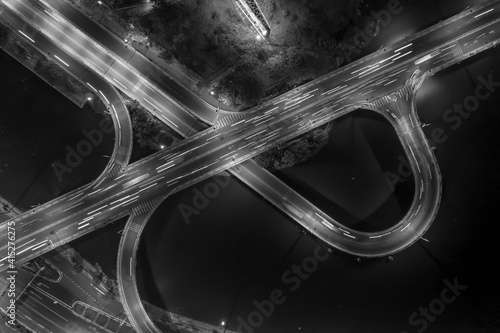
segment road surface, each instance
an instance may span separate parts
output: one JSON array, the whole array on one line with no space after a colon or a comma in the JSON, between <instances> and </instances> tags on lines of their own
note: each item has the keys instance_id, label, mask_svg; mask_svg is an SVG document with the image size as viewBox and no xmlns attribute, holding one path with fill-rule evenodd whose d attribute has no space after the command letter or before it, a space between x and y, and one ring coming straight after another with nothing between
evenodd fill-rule
<instances>
[{"instance_id":1,"label":"road surface","mask_svg":"<svg viewBox=\"0 0 500 333\"><path fill-rule=\"evenodd\" d=\"M328 121L386 96L407 81L416 70L426 71L430 68L440 69L491 46L498 41L498 2L491 1L482 6L476 7L404 41L388 47L372 55L270 101L245 115L244 119L227 123L218 120L215 127L190 137L176 146L158 153L130 166L128 170L117 178L102 182L93 192L84 197L77 190L72 196L52 201L32 212L15 219L18 238L18 262L23 262L54 247L50 231L56 229L60 239L69 240L96 228L107 220L129 214L131 209L147 204L152 198L173 193L254 156L278 142L284 142ZM432 220L423 219L420 214L433 216L434 212L415 208L416 213L406 223L411 225L397 233L392 229L375 234L361 233L350 230L340 233L333 230L316 230L310 228L310 223L318 223L318 219L305 223L313 233L333 246L353 254L367 257L388 255L398 251L415 241L416 230L425 229ZM398 133L410 132L401 137L409 156L414 153L416 158L410 158L414 170L421 169L432 170L422 172L423 193L413 201L432 202L439 190L430 185L430 177L439 178L437 164L431 164L425 144L427 140L419 128L400 122L394 125ZM3 261L6 250L5 244L1 249ZM404 220L393 228L402 229ZM435 203L427 207L438 207ZM101 222L96 219L97 214Z\"/></svg>"}]
</instances>

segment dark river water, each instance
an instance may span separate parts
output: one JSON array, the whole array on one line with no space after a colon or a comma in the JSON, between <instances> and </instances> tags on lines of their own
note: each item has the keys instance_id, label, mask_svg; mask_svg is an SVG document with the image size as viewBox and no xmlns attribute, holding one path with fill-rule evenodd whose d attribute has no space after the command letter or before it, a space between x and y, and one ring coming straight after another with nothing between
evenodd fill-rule
<instances>
[{"instance_id":1,"label":"dark river water","mask_svg":"<svg viewBox=\"0 0 500 333\"><path fill-rule=\"evenodd\" d=\"M87 140L85 132L98 129L102 116L95 114L87 103L82 109L54 89L2 50L0 50L0 83L2 98L2 105L0 115L0 194L23 211L33 205L45 202L73 189L89 183L99 175L105 167L113 150L113 134L103 134L103 140L92 146L90 154L82 158L80 162L71 167L65 162L70 151L76 151L79 142ZM68 168L61 172L62 168L54 167L55 162Z\"/></svg>"},{"instance_id":2,"label":"dark river water","mask_svg":"<svg viewBox=\"0 0 500 333\"><path fill-rule=\"evenodd\" d=\"M447 140L436 145L436 154L443 177L443 194L439 212L425 238L394 257L392 261L386 258L358 261L353 257L335 251L326 258L325 244L306 234L287 217L233 177L224 182L217 196L195 215L183 216L181 208L194 205L195 193L216 180L212 178L176 194L161 205L148 223L141 242L138 265L139 290L145 300L179 314L216 325L225 320L229 329L244 332L318 332L500 332L500 294L497 284L500 274L496 272L499 194L500 140L499 92L495 91L467 118L454 128L443 118L446 110L462 103L484 79L500 82L500 51L496 48L437 74L426 81L417 94L417 107L421 121L431 124L423 129L428 136L434 128L442 128ZM329 214L351 228L362 230L381 230L395 223L405 213L412 198L414 184L411 178L399 184L394 192L389 188L383 173L396 169L402 149L392 128L379 116L369 111L359 110L337 120L332 129L330 141L316 157L298 166L280 171L277 175ZM0 137L2 141L0 164L0 194L14 200L25 197L25 206L36 203L38 198L50 198L50 192L43 197L43 185L30 185L40 172L44 176L55 156L63 156L65 145L78 139L82 129L97 126L98 118L88 110L79 109L55 92L49 98L50 88L42 91L43 84L33 79L30 73L14 67L14 61L0 53L2 77L15 71L16 76L11 83L2 83L4 104L0 118ZM401 1L403 9L363 52L369 52L428 26L468 5L465 1ZM71 243L91 262L99 262L110 275L116 264L116 251L123 220ZM88 159L96 169L82 174L82 181L97 176L107 160L101 156L110 152L113 143L111 138ZM24 105L29 99L22 89L25 84L38 104ZM449 301L449 284L463 285ZM40 147L36 157L29 157L30 147L35 147L38 140ZM298 269L311 262L317 263L307 274ZM4 151L16 143L15 155ZM418 311L430 307L427 317ZM380 9L388 3L380 1Z\"/></svg>"}]
</instances>

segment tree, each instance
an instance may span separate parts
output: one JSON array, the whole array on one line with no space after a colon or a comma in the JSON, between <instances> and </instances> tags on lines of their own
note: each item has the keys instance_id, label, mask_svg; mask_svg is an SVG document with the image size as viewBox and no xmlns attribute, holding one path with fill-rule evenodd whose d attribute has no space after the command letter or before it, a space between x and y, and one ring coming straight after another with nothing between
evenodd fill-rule
<instances>
[{"instance_id":1,"label":"tree","mask_svg":"<svg viewBox=\"0 0 500 333\"><path fill-rule=\"evenodd\" d=\"M141 147L149 147L150 149L157 150L162 148L160 147L169 147L176 139L173 130L160 121L141 106L137 100L127 102L127 104L131 117L132 124L137 141Z\"/></svg>"},{"instance_id":2,"label":"tree","mask_svg":"<svg viewBox=\"0 0 500 333\"><path fill-rule=\"evenodd\" d=\"M162 58L165 62L169 64L173 62L174 61L174 57L170 51L163 49L159 55L161 59Z\"/></svg>"},{"instance_id":3,"label":"tree","mask_svg":"<svg viewBox=\"0 0 500 333\"><path fill-rule=\"evenodd\" d=\"M293 143L283 148L279 149L274 148L259 155L255 159L256 163L262 167L279 170L285 168L293 166L299 163L303 162L316 155L323 146L328 142L330 127L328 125L326 129L316 129L308 133L293 141Z\"/></svg>"},{"instance_id":4,"label":"tree","mask_svg":"<svg viewBox=\"0 0 500 333\"><path fill-rule=\"evenodd\" d=\"M230 74L224 77L217 85L214 90L217 95L221 95L227 97L231 101L230 104L235 105L241 105L245 108L255 106L260 99L264 96L264 90L262 82L252 73L245 70L241 67L238 67Z\"/></svg>"},{"instance_id":5,"label":"tree","mask_svg":"<svg viewBox=\"0 0 500 333\"><path fill-rule=\"evenodd\" d=\"M186 25L190 18L190 8L183 2L176 2L156 1L150 13L144 19L143 23L149 31L151 33L159 35L168 43L172 43L182 31L182 27Z\"/></svg>"}]
</instances>

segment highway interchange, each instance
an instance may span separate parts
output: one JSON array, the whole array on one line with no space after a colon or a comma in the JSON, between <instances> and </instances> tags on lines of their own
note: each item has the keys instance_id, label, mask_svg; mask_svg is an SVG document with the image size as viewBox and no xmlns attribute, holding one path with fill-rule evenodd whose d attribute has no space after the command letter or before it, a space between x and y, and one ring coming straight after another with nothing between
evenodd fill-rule
<instances>
[{"instance_id":1,"label":"highway interchange","mask_svg":"<svg viewBox=\"0 0 500 333\"><path fill-rule=\"evenodd\" d=\"M50 249L53 243L53 234L57 232L58 239L63 240L82 229L93 230L103 221L122 216L133 207L146 203L156 196L167 196L256 155L279 142L284 142L349 111L366 104L380 96L384 96L403 84L409 77L402 73L412 74L418 68L424 73L430 68L436 67L440 68L445 61L440 57L447 56L450 61L459 61L468 54L463 52L458 56L452 50L456 48L465 49L465 43L485 33L486 38L468 47L474 52L495 41L496 33L489 33L498 26L498 20L494 10L477 17L468 11L446 21L428 31L396 44L301 87L283 96L278 97L245 114L243 119L217 128L211 128L189 137L179 144L131 165L114 179L105 179L95 189L79 190L40 207L17 218L18 255L17 259L20 263ZM378 256L392 254L418 238L414 231L428 219L414 215L411 219L421 221L412 225L411 231L396 233L388 229L391 234L380 238L369 238L380 235L365 234L335 227L333 231L326 227L315 230L331 245L354 254L364 256ZM427 200L432 194L431 181L439 178L436 163L428 163L429 157L422 153L423 149L414 149L413 169L417 170L415 162L420 162L425 187L415 188L423 194L416 197L416 201L428 202L434 201L434 211L437 207L436 199ZM426 142L423 132L416 125L418 120L414 114L410 119L414 142ZM419 60L437 50L444 52L438 57L415 65ZM497 6L494 2L479 8L474 8L475 12L486 11ZM402 229L408 224L404 222L396 225L394 229ZM158 102L158 108L169 103L166 99ZM36 7L20 6L30 13ZM428 171L428 164L434 168L434 178ZM419 214L428 214L427 209L419 209ZM309 214L311 220L317 220L316 214ZM156 94L154 99L158 100L164 95ZM133 180L139 181L134 185L130 185ZM423 184L418 178L416 184ZM409 215L403 221L409 221ZM434 191L439 192L439 185ZM5 254L6 247L1 247Z\"/></svg>"},{"instance_id":2,"label":"highway interchange","mask_svg":"<svg viewBox=\"0 0 500 333\"><path fill-rule=\"evenodd\" d=\"M49 15L36 6L26 6L15 0L1 1L12 12L40 28L25 32L26 36L35 40L46 36L73 58L60 58L70 66L82 66L81 78L92 73L84 70L85 65L104 76L119 89L136 99L187 138L178 144L128 166L124 172L100 180L41 206L16 218L17 262L22 263L50 250L60 242L66 242L95 229L107 221L130 214L132 209L151 208L158 204L158 198L162 199L195 183L245 161L263 151L297 136L360 107L371 109L382 114L395 128L411 165L415 179L415 197L410 209L402 220L393 227L378 233L363 233L343 227L340 223L289 200L285 204L307 230L333 247L358 256L371 257L390 255L410 246L424 234L438 210L441 193L441 178L435 158L420 125L414 103L414 93L425 77L494 45L498 42L499 21L497 1L485 2L424 31L289 92L243 114L217 118L213 127L203 130L203 126L193 115L199 111L187 108L187 103L173 100L153 82L149 82L138 70L111 53L59 18L53 13ZM2 262L6 259L7 244L2 244L0 255ZM106 101L105 85L96 87L91 83L94 90L103 92ZM3 240L6 233L6 223L0 226ZM112 110L120 101L108 100Z\"/></svg>"}]
</instances>

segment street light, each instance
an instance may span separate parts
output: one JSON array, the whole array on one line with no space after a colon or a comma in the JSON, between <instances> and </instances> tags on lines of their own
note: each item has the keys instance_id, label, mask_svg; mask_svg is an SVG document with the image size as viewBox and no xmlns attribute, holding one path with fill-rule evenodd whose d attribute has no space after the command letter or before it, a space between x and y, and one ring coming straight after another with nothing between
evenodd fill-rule
<instances>
[{"instance_id":1,"label":"street light","mask_svg":"<svg viewBox=\"0 0 500 333\"><path fill-rule=\"evenodd\" d=\"M164 149L166 146L164 144L160 144L160 145L150 140L148 140L149 142L155 146L160 149Z\"/></svg>"},{"instance_id":2,"label":"street light","mask_svg":"<svg viewBox=\"0 0 500 333\"><path fill-rule=\"evenodd\" d=\"M99 1L96 2L100 5L102 5L109 9L111 12L111 8L106 5L106 4L99 0Z\"/></svg>"}]
</instances>

